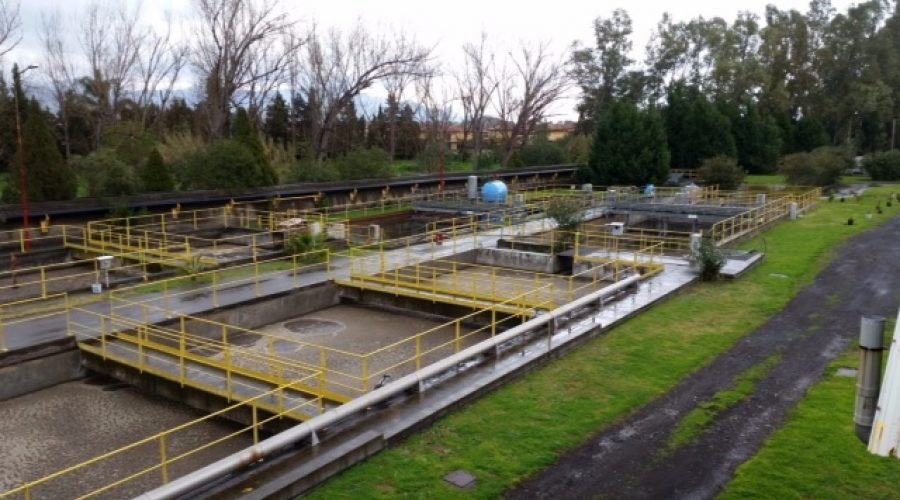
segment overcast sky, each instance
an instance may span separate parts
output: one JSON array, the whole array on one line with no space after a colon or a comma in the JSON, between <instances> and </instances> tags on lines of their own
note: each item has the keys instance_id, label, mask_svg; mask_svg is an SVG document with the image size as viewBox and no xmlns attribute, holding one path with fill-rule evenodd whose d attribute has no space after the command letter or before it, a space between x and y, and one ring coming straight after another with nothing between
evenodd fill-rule
<instances>
[{"instance_id":1,"label":"overcast sky","mask_svg":"<svg viewBox=\"0 0 900 500\"><path fill-rule=\"evenodd\" d=\"M762 16L767 3L773 3L782 9L807 10L808 0L718 0L683 0L675 2L663 0L602 1L462 0L439 2L424 0L330 0L311 2L292 0L282 0L287 11L304 23L316 22L321 26L350 26L360 18L374 29L378 27L399 28L415 34L422 43L435 46L435 56L446 65L454 67L460 59L460 48L463 43L477 40L482 32L487 32L491 44L509 47L522 40L528 41L551 40L556 51L563 52L575 39L592 44L592 20L598 16L607 16L617 7L625 8L633 19L634 58L642 61L645 44L665 11L671 12L676 21L701 16L709 18L719 16L731 21L739 11L748 10ZM5 65L17 60L21 65L39 64L41 57L38 37L41 13L61 8L65 19L70 19L90 0L23 0L21 8L25 31L23 43L4 59ZM162 27L166 11L178 15L190 15L192 8L191 0L113 0L141 6L142 19ZM570 100L557 107L557 119L573 118L574 100ZM843 12L852 2L845 0L832 0L835 8ZM74 35L77 25L72 21L72 50L79 50Z\"/></svg>"}]
</instances>

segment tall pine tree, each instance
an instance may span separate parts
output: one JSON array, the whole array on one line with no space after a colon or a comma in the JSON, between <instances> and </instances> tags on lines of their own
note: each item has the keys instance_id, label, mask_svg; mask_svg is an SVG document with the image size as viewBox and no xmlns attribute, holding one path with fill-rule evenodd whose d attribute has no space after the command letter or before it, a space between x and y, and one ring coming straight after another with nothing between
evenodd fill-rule
<instances>
[{"instance_id":1,"label":"tall pine tree","mask_svg":"<svg viewBox=\"0 0 900 500\"><path fill-rule=\"evenodd\" d=\"M649 183L663 183L667 177L669 169L669 154L663 121L655 109L641 110L631 102L616 101L597 119L594 139L588 164L588 171L593 182L602 185L641 185Z\"/></svg>"},{"instance_id":2,"label":"tall pine tree","mask_svg":"<svg viewBox=\"0 0 900 500\"><path fill-rule=\"evenodd\" d=\"M257 163L258 169L259 181L253 184L260 186L276 185L278 182L277 174L268 159L266 153L265 148L257 132L252 125L249 115L243 107L239 107L234 118L234 124L232 128L232 140L246 148L253 156Z\"/></svg>"},{"instance_id":3,"label":"tall pine tree","mask_svg":"<svg viewBox=\"0 0 900 500\"><path fill-rule=\"evenodd\" d=\"M24 153L22 159L24 164L26 187L30 201L42 201L67 200L76 197L77 181L74 171L64 160L55 137L52 132L48 123L47 115L35 99L27 103L24 123L22 127L23 145ZM19 192L18 169L16 169L15 181L8 184L4 199L13 200L18 198Z\"/></svg>"}]
</instances>

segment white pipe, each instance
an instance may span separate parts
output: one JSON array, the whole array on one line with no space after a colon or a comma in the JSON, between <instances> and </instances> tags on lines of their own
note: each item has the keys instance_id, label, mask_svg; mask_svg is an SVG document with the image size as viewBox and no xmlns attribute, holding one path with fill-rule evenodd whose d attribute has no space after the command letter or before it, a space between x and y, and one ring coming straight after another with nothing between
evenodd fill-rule
<instances>
[{"instance_id":1,"label":"white pipe","mask_svg":"<svg viewBox=\"0 0 900 500\"><path fill-rule=\"evenodd\" d=\"M458 364L512 339L582 307L614 294L639 281L640 275L633 275L535 318L408 375L352 400L345 404L288 429L241 451L228 456L137 497L140 500L158 500L175 498L188 493L210 482L255 462L266 456L295 443L334 423L392 397L452 368Z\"/></svg>"}]
</instances>

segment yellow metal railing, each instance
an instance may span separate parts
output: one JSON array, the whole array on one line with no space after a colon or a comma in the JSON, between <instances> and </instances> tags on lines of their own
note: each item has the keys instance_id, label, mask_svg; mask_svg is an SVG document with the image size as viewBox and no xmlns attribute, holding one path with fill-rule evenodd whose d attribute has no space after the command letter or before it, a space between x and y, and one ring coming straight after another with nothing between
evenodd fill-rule
<instances>
[{"instance_id":1,"label":"yellow metal railing","mask_svg":"<svg viewBox=\"0 0 900 500\"><path fill-rule=\"evenodd\" d=\"M758 232L769 225L789 215L790 203L797 203L799 213L812 209L821 197L821 187L801 192L789 192L767 200L765 204L729 218L719 221L712 226L707 233L711 239L719 245L724 245L737 239L752 235Z\"/></svg>"},{"instance_id":2,"label":"yellow metal railing","mask_svg":"<svg viewBox=\"0 0 900 500\"><path fill-rule=\"evenodd\" d=\"M230 401L245 399L249 396L241 387L258 392L259 386L279 386L291 383L295 392L344 403L349 398L328 392L320 371L314 367L280 356L270 341L268 351L261 351L233 343L235 336L245 334L248 330L189 316L177 316L177 327L166 327L148 322L149 307L142 305L142 315L137 320L75 308L83 323L69 318L67 330L79 340L79 347L104 359L111 359L139 370L220 396ZM207 337L188 333L189 327L207 329ZM282 397L277 406L265 409L281 411L284 402ZM200 370L204 376L199 378L189 375ZM207 377L212 377L220 382L210 384ZM314 384L296 382L301 379ZM312 373L319 374L314 378L308 377Z\"/></svg>"},{"instance_id":3,"label":"yellow metal railing","mask_svg":"<svg viewBox=\"0 0 900 500\"><path fill-rule=\"evenodd\" d=\"M213 307L219 307L219 294L226 289L252 284L253 296L258 297L263 295L262 287L269 278L282 275L290 276L290 288L300 287L302 274L323 269L328 274L331 263L331 253L327 248L306 253L266 259L259 259L254 262L223 268L216 268L186 273L180 276L156 280L152 282L120 287L109 291L109 296L124 303L161 302L165 309L169 309L172 300L195 294L209 294Z\"/></svg>"},{"instance_id":4,"label":"yellow metal railing","mask_svg":"<svg viewBox=\"0 0 900 500\"><path fill-rule=\"evenodd\" d=\"M511 296L523 296L524 300L511 305L523 310L540 309L553 309L582 295L597 290L609 282L611 275L605 275L593 269L587 269L575 274L567 276L503 268L449 260L436 260L423 264L418 263L373 275L366 272L364 266L351 264L350 280L339 282L345 285L383 290L395 294L412 291L418 292L411 295L475 308L484 303L501 303ZM535 293L523 295L530 290Z\"/></svg>"}]
</instances>

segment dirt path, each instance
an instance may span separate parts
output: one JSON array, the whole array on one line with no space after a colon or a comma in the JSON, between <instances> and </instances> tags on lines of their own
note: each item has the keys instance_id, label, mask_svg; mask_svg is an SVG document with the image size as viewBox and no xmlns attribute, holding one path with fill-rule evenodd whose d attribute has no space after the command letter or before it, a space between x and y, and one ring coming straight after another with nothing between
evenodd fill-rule
<instances>
[{"instance_id":1,"label":"dirt path","mask_svg":"<svg viewBox=\"0 0 900 500\"><path fill-rule=\"evenodd\" d=\"M826 367L858 334L860 316L866 314L895 315L900 301L900 216L889 222L855 237L837 251L836 258L778 314L705 367L687 378L666 395L648 405L621 423L592 437L560 458L553 466L531 478L518 488L507 493L508 498L713 498L728 481L739 465L754 455L767 437L783 423L787 414L821 376ZM667 446L670 434L683 416L718 392L731 388L737 375L769 358L772 354L781 354L780 360L756 385L753 393L722 413L708 429L689 443L673 450ZM852 419L851 413L836 418Z\"/></svg>"}]
</instances>

